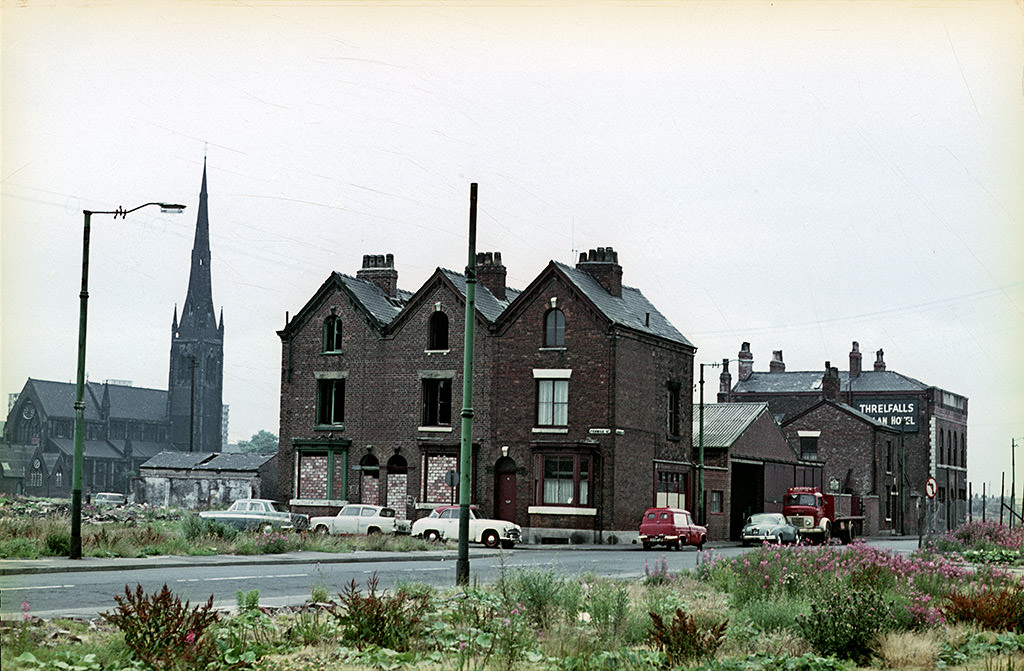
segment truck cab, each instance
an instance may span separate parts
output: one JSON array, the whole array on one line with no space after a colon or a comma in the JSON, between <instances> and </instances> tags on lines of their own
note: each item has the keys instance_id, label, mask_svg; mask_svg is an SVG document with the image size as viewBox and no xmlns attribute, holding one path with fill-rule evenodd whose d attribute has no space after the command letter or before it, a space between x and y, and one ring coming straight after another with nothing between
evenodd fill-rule
<instances>
[{"instance_id":1,"label":"truck cab","mask_svg":"<svg viewBox=\"0 0 1024 671\"><path fill-rule=\"evenodd\" d=\"M789 487L783 501L783 513L791 524L795 527L802 538L812 542L826 543L834 536L844 543L848 543L859 534L863 524L864 517L860 515L837 514L835 497L829 494L824 494L816 487Z\"/></svg>"}]
</instances>

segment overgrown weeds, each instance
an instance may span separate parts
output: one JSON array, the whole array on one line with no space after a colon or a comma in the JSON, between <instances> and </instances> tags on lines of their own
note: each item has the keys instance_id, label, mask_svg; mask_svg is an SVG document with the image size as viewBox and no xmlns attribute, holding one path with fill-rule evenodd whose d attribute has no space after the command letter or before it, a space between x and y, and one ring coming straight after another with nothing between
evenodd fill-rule
<instances>
[{"instance_id":1,"label":"overgrown weeds","mask_svg":"<svg viewBox=\"0 0 1024 671\"><path fill-rule=\"evenodd\" d=\"M140 585L133 591L126 585L124 596L115 596L117 607L112 611L100 614L106 621L115 625L124 634L124 642L136 659L156 670L182 670L203 669L217 659L218 652L209 630L218 620L218 615L213 609L213 595L204 606L189 607L189 601L183 603L165 586L157 593L147 596Z\"/></svg>"}]
</instances>

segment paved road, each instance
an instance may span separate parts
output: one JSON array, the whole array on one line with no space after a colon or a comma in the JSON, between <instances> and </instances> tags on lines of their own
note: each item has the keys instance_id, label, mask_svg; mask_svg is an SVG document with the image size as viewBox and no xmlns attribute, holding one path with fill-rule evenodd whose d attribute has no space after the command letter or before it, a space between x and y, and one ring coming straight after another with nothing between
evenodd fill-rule
<instances>
[{"instance_id":1,"label":"paved road","mask_svg":"<svg viewBox=\"0 0 1024 671\"><path fill-rule=\"evenodd\" d=\"M125 586L143 585L147 593L161 588L166 583L175 594L194 603L205 602L212 593L216 608L232 609L237 591L259 590L263 606L297 605L309 598L313 585L326 585L333 595L352 580L361 586L375 573L382 588L390 588L403 581L446 587L454 584L456 553L454 549L406 554L363 552L340 555L325 553L300 552L269 556L161 557L138 559L92 559L0 560L0 618L20 617L22 602L27 602L33 615L46 618L61 617L91 618L114 607L113 595L123 593ZM670 572L694 568L704 555L691 548L676 552L644 551L635 546L523 546L508 552L472 548L470 554L471 581L493 582L503 569L536 568L549 569L566 575L591 574L621 578L640 578L648 567L664 562ZM874 539L868 543L905 553L917 547L916 539ZM731 557L747 550L735 544L717 544L709 551Z\"/></svg>"}]
</instances>

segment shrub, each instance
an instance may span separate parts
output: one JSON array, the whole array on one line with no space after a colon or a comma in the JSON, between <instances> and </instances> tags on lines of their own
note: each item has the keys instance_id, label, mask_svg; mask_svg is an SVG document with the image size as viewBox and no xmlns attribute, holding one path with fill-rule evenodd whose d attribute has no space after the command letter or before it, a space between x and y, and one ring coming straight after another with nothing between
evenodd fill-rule
<instances>
[{"instance_id":1,"label":"shrub","mask_svg":"<svg viewBox=\"0 0 1024 671\"><path fill-rule=\"evenodd\" d=\"M665 654L669 668L678 666L692 660L711 658L722 642L728 620L712 621L705 625L698 622L696 618L685 613L681 608L677 608L674 618L667 625L658 613L650 613L652 626L650 636L651 643Z\"/></svg>"},{"instance_id":2,"label":"shrub","mask_svg":"<svg viewBox=\"0 0 1024 671\"><path fill-rule=\"evenodd\" d=\"M203 669L217 658L217 650L207 631L218 619L218 615L213 609L213 595L205 605L190 608L187 600L183 605L178 597L174 596L165 584L159 593L146 596L140 583L134 593L126 585L124 597L114 596L117 606L114 611L101 613L101 617L118 627L124 635L125 644L132 652L134 657L154 669L180 669L184 670Z\"/></svg>"},{"instance_id":3,"label":"shrub","mask_svg":"<svg viewBox=\"0 0 1024 671\"><path fill-rule=\"evenodd\" d=\"M946 618L954 622L974 623L986 630L1024 632L1024 595L1017 586L961 592L953 591L947 597L947 606L942 610Z\"/></svg>"},{"instance_id":4,"label":"shrub","mask_svg":"<svg viewBox=\"0 0 1024 671\"><path fill-rule=\"evenodd\" d=\"M54 556L66 556L70 554L71 546L70 532L52 531L46 535L44 542L46 549L46 554Z\"/></svg>"},{"instance_id":5,"label":"shrub","mask_svg":"<svg viewBox=\"0 0 1024 671\"><path fill-rule=\"evenodd\" d=\"M338 595L340 605L331 607L330 611L341 627L341 636L344 641L352 644L361 650L369 646L377 646L400 651L408 649L409 643L421 630L426 601L403 594L390 595L377 591L378 579L375 574L367 581L368 593L364 595L353 579Z\"/></svg>"},{"instance_id":6,"label":"shrub","mask_svg":"<svg viewBox=\"0 0 1024 671\"><path fill-rule=\"evenodd\" d=\"M870 658L869 643L876 634L896 627L894 606L875 591L838 588L824 592L810 603L810 615L798 615L796 620L801 632L817 654L851 660L861 665Z\"/></svg>"},{"instance_id":7,"label":"shrub","mask_svg":"<svg viewBox=\"0 0 1024 671\"><path fill-rule=\"evenodd\" d=\"M753 627L760 632L767 632L787 630L799 631L798 626L794 618L796 614L806 614L809 610L809 603L805 598L797 597L781 597L777 599L753 601L744 606L743 613L749 620Z\"/></svg>"}]
</instances>

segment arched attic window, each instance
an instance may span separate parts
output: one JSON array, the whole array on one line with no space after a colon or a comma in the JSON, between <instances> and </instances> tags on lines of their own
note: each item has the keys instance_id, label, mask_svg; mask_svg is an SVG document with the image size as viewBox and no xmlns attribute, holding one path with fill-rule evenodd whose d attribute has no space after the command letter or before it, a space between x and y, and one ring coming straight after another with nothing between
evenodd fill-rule
<instances>
[{"instance_id":1,"label":"arched attic window","mask_svg":"<svg viewBox=\"0 0 1024 671\"><path fill-rule=\"evenodd\" d=\"M449 321L448 316L442 311L438 310L433 312L428 321L428 350L449 350Z\"/></svg>"},{"instance_id":2,"label":"arched attic window","mask_svg":"<svg viewBox=\"0 0 1024 671\"><path fill-rule=\"evenodd\" d=\"M560 309L554 308L547 311L545 315L544 344L545 347L564 347L565 331L565 315Z\"/></svg>"},{"instance_id":3,"label":"arched attic window","mask_svg":"<svg viewBox=\"0 0 1024 671\"><path fill-rule=\"evenodd\" d=\"M341 318L335 315L330 315L325 319L323 327L323 352L342 352L342 322Z\"/></svg>"}]
</instances>

